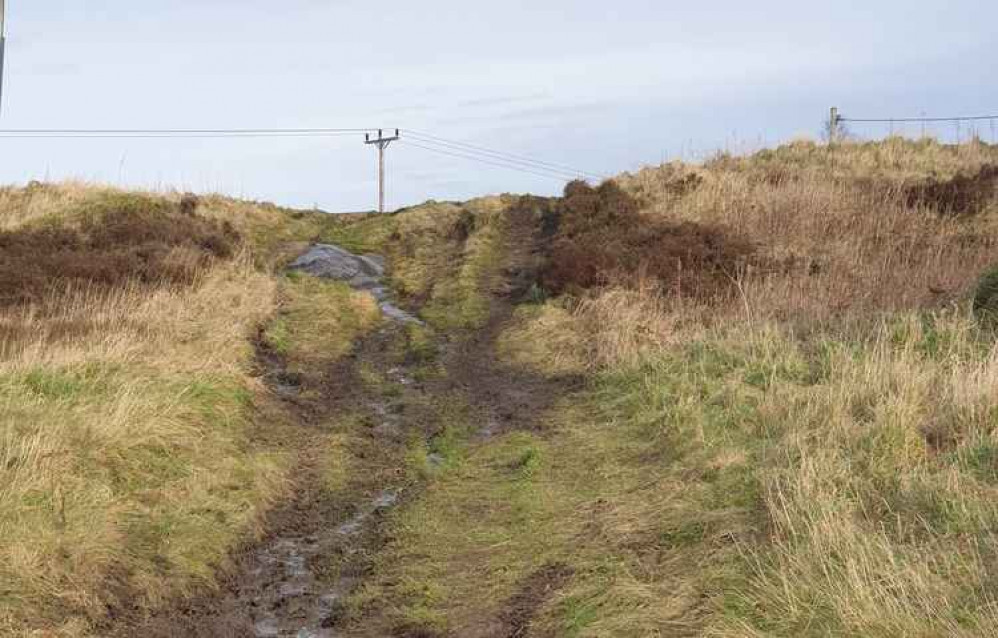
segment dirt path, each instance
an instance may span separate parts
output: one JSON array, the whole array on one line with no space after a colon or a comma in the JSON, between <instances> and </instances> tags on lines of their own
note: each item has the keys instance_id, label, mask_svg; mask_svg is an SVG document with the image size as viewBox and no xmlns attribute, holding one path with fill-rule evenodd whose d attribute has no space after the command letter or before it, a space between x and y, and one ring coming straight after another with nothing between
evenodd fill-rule
<instances>
[{"instance_id":1,"label":"dirt path","mask_svg":"<svg viewBox=\"0 0 998 638\"><path fill-rule=\"evenodd\" d=\"M513 316L516 302L524 297L535 277L538 258L534 251L538 226L528 210L520 210L510 214L504 249L505 260L500 284L492 292L488 320L477 330L443 335L439 360L446 373L421 385L420 389L430 400L457 396L470 413L465 418L473 424L470 445L487 446L507 432L527 430L543 436L547 426L546 418L555 402L581 388L584 381L581 377L554 378L535 374L503 363L497 355L497 341ZM400 638L434 638L445 635L460 638L520 638L528 635L531 622L544 603L568 581L571 570L560 563L545 566L529 576L497 612L455 625L450 633L440 634L422 629L391 629L393 621L380 616L393 613L388 604L367 606L367 616L351 618L342 635L370 638L394 635Z\"/></svg>"},{"instance_id":2,"label":"dirt path","mask_svg":"<svg viewBox=\"0 0 998 638\"><path fill-rule=\"evenodd\" d=\"M392 348L402 335L402 325L416 319L392 305L380 283L381 264L363 258L364 273L338 272L334 278L347 280L356 288L371 292L380 301L386 320L376 332L367 336L350 356L310 375L288 374L282 357L269 348L261 337L257 342L258 374L271 391L281 422L258 427L257 440L269 449L282 450L293 456L290 499L270 513L266 521L267 537L238 553L223 579L219 593L178 603L166 613L127 626L117 636L233 638L329 638L339 635L335 630L344 599L359 582L378 543L383 513L397 504L405 492L402 467L408 425L401 417L402 397L387 397L366 387L360 367L401 385L413 385L404 368L393 364ZM333 438L343 433L347 416L374 425L349 441L351 455L361 459L361 465L335 493L323 488L330 463L327 453Z\"/></svg>"},{"instance_id":3,"label":"dirt path","mask_svg":"<svg viewBox=\"0 0 998 638\"><path fill-rule=\"evenodd\" d=\"M481 425L476 437L483 442L507 430L539 428L537 418L552 402L575 385L575 380L553 380L518 372L500 364L495 355L495 341L511 315L515 283L495 296L487 325L477 332L438 336L439 360L447 373L428 380L414 381L413 361L397 356L406 323L416 319L392 305L382 284L383 265L377 258L353 256L335 247L315 247L295 264L305 272L344 280L377 296L387 319L381 328L361 341L353 354L307 380L287 374L281 358L260 342L258 353L260 374L278 398L291 424L262 435L274 437L273 446L292 451L295 458L291 499L268 516L269 536L240 553L217 595L191 600L121 635L264 638L329 638L366 633L341 626L345 599L361 583L384 539L384 514L419 491L405 475L405 449L414 436L429 440L444 428L432 411L422 414L419 408L441 397L461 393ZM333 496L322 488L328 461L324 452L345 414L357 415L369 426L352 451L367 467L348 478L348 488ZM520 636L529 619L529 610L535 608L529 586L499 618L487 619L476 635ZM528 231L515 219L508 239L511 269L506 272L508 282L516 281L519 268L530 263ZM393 392L371 389L370 377L384 380ZM323 256L333 255L334 263L325 262Z\"/></svg>"}]
</instances>

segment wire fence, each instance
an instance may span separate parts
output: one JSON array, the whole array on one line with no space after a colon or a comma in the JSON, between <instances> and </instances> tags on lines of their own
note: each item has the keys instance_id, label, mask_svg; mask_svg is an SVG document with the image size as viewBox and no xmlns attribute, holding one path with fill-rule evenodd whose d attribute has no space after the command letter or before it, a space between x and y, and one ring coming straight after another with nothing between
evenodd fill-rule
<instances>
[{"instance_id":1,"label":"wire fence","mask_svg":"<svg viewBox=\"0 0 998 638\"><path fill-rule=\"evenodd\" d=\"M949 116L945 117L926 116L912 117L856 117L837 115L833 112L833 125L839 132L846 132L842 129L851 125L866 128L871 127L885 129L888 136L910 136L916 132L920 138L932 138L959 143L975 139L998 145L998 115Z\"/></svg>"}]
</instances>

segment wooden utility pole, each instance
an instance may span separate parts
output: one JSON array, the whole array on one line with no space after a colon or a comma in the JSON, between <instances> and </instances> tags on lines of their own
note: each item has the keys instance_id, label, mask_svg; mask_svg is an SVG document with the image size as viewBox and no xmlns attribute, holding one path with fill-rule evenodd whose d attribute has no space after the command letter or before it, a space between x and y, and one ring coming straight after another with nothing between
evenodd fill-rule
<instances>
[{"instance_id":1,"label":"wooden utility pole","mask_svg":"<svg viewBox=\"0 0 998 638\"><path fill-rule=\"evenodd\" d=\"M0 0L0 111L2 111L3 86L4 78L4 62L6 43L6 0Z\"/></svg>"},{"instance_id":2,"label":"wooden utility pole","mask_svg":"<svg viewBox=\"0 0 998 638\"><path fill-rule=\"evenodd\" d=\"M378 146L378 169L379 191L379 213L385 213L385 162L384 157L385 151L391 143L400 139L400 134L399 129L395 129L395 136L385 137L383 134L383 130L379 129L377 138L371 139L370 134L365 134L365 144Z\"/></svg>"}]
</instances>

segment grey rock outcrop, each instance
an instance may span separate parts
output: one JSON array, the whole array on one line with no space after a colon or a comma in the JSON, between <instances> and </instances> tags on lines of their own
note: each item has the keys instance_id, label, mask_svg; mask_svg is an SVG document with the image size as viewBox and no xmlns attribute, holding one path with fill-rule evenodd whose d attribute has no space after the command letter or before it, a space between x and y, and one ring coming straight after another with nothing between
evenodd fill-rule
<instances>
[{"instance_id":1,"label":"grey rock outcrop","mask_svg":"<svg viewBox=\"0 0 998 638\"><path fill-rule=\"evenodd\" d=\"M378 301L384 315L395 321L422 324L419 319L390 303L388 291L383 282L385 267L384 258L376 255L356 255L338 246L327 244L316 244L290 264L289 270L300 271L320 278L344 281L355 289L370 292Z\"/></svg>"}]
</instances>

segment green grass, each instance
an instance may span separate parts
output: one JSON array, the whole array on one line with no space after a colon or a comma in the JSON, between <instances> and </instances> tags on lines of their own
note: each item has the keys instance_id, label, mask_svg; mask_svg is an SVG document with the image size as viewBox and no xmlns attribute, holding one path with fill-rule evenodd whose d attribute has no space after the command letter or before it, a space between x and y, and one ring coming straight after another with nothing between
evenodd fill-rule
<instances>
[{"instance_id":1,"label":"green grass","mask_svg":"<svg viewBox=\"0 0 998 638\"><path fill-rule=\"evenodd\" d=\"M43 480L29 479L28 470L42 459L33 459L31 449L10 439L0 452L8 482L0 499L0 527L4 546L13 551L0 560L0 578L11 587L11 596L0 607L0 621L16 619L20 609L47 609L55 615L96 613L102 601L110 601L99 584L104 567L111 563L133 575L132 585L158 592L186 590L195 582L210 583L228 550L240 539L251 522L259 502L279 481L280 462L277 456L246 449L249 394L238 377L204 376L185 379L160 376L138 367L87 365L83 368L33 370L4 377L0 390L5 405L4 432L24 442L58 438L63 446L47 464L62 467ZM57 613L50 598L59 587L88 587L87 597L63 602ZM107 405L128 405L127 421L117 424L95 421ZM156 597L137 599L138 604L156 604ZM141 391L141 404L126 397ZM59 555L58 562L44 558Z\"/></svg>"},{"instance_id":2,"label":"green grass","mask_svg":"<svg viewBox=\"0 0 998 638\"><path fill-rule=\"evenodd\" d=\"M430 299L422 311L423 318L440 331L482 328L490 316L493 289L497 282L505 254L506 218L503 213L485 214L478 218L475 229L465 244L460 264L456 269L435 283Z\"/></svg>"},{"instance_id":3,"label":"green grass","mask_svg":"<svg viewBox=\"0 0 998 638\"><path fill-rule=\"evenodd\" d=\"M761 242L787 271L744 280L736 306L710 319L642 292L603 291L577 304L536 295L497 344L507 363L537 374L583 374L589 385L556 401L534 429L479 438L479 415L461 394L425 395L390 381L374 361L359 368L363 392L402 404L413 436L397 446L370 436L371 415L346 412L317 425L318 478L323 496L342 509L387 481L405 485L405 504L386 515L385 546L365 583L348 602L348 619L358 635L473 635L484 632L540 569L565 564L572 574L537 608L529 631L537 636L983 636L997 624L993 531L998 523L998 381L993 326L976 324L963 304L969 276L985 267L993 204L971 219L948 219L880 195L883 187L970 171L994 161L994 147L891 140L882 144L845 144L835 151L801 142L746 158L721 156L700 167L668 167L623 178L622 183L649 202L648 213L720 224ZM125 591L130 604L152 608L210 583L231 548L257 531L260 511L281 491L287 458L252 442L251 433L267 401L253 391L251 338L263 324L265 341L299 373L324 370L380 322L371 297L300 274L276 279L243 266L221 265L195 291L135 293L136 298L66 306L66 318L3 316L19 329L0 376L0 634L84 636L103 621ZM485 326L510 259L505 198L427 204L397 215L340 218L206 196L200 213L232 223L264 272L284 263L304 242L322 241L389 256L389 282L403 301L421 307L429 327L407 326L389 350L390 365L408 365L413 379L431 381L446 376L438 342ZM71 224L109 210L166 210L157 197L64 186L0 191L4 227ZM991 304L993 272L978 286L978 311ZM882 199L889 209L872 218L867 207ZM703 179L676 190L690 171Z\"/></svg>"},{"instance_id":4,"label":"green grass","mask_svg":"<svg viewBox=\"0 0 998 638\"><path fill-rule=\"evenodd\" d=\"M391 613L384 630L441 632L460 629L460 619L464 613L483 613L512 592L518 575L525 572L535 559L534 554L523 552L529 542L538 543L542 540L533 534L524 539L520 533L530 529L529 521L538 510L529 467L520 465L528 451L537 449L532 441L512 439L487 451L469 449L450 429L427 449L443 456L446 463L433 473L417 504L392 518L395 541L378 561L379 578L365 587L353 603L357 606L390 604ZM492 545L505 548L493 558L481 551L481 561L467 562L467 554ZM471 508L474 516L462 517L463 508ZM425 455L412 456L415 463L422 463Z\"/></svg>"},{"instance_id":5,"label":"green grass","mask_svg":"<svg viewBox=\"0 0 998 638\"><path fill-rule=\"evenodd\" d=\"M281 310L264 332L264 339L274 350L285 357L290 371L309 372L317 361L339 358L350 351L358 338L380 323L381 314L376 302L370 295L354 291L347 283L323 280L306 274L294 273L282 278L280 293L284 299Z\"/></svg>"},{"instance_id":6,"label":"green grass","mask_svg":"<svg viewBox=\"0 0 998 638\"><path fill-rule=\"evenodd\" d=\"M868 334L816 336L806 347L780 329L718 332L651 357L643 365L602 371L589 391L566 398L542 419L546 428L478 442L457 426L428 448L445 456L446 463L426 473L428 483L415 503L393 515L393 540L378 563L376 575L353 602L358 614L373 605L390 611L372 631L423 631L428 635L460 635L497 616L522 584L542 566L560 562L572 568L572 579L539 609L533 626L542 635L597 636L676 636L982 635L991 620L988 558L978 553L987 546L998 515L993 499L995 449L989 438L998 414L991 358L981 344L986 335L962 318L944 315L899 317ZM953 449L933 452L929 427L942 428ZM413 463L423 463L427 453L416 453Z\"/></svg>"},{"instance_id":7,"label":"green grass","mask_svg":"<svg viewBox=\"0 0 998 638\"><path fill-rule=\"evenodd\" d=\"M421 315L437 330L465 330L481 327L488 317L493 293L501 278L500 270L505 256L506 218L504 214L509 202L505 198L491 197L471 201L460 205L449 203L427 203L394 216L390 235L387 221L358 226L352 230L360 233L361 239L345 236L346 241L364 248L378 248L389 258L388 279L391 286L401 298L416 301L422 306Z\"/></svg>"},{"instance_id":8,"label":"green grass","mask_svg":"<svg viewBox=\"0 0 998 638\"><path fill-rule=\"evenodd\" d=\"M321 232L318 237L319 242L334 244L356 254L382 254L391 238L399 226L398 216L373 214L358 220L354 219L347 221L335 220L327 225Z\"/></svg>"},{"instance_id":9,"label":"green grass","mask_svg":"<svg viewBox=\"0 0 998 638\"><path fill-rule=\"evenodd\" d=\"M233 549L259 533L263 514L286 488L288 453L280 441L287 416L252 377L255 334L266 325L266 339L295 366L321 368L350 349L355 339L378 324L381 315L371 297L300 276L279 282L269 273L301 247L287 243L311 241L342 219L208 195L200 200L197 214L231 224L243 236L245 252L230 261L220 260L201 271L194 286L134 288L79 294L52 291L39 312L10 306L1 310L0 322L11 328L0 340L0 633L5 636L56 635L72 638L92 635L124 606L142 613L212 586ZM121 192L76 183L0 190L4 230L35 226L80 227L111 214L141 216L175 211L180 196ZM345 477L337 472L357 460L352 439L330 436L324 488L333 493L344 489ZM282 295L286 312L275 317L277 294Z\"/></svg>"}]
</instances>

